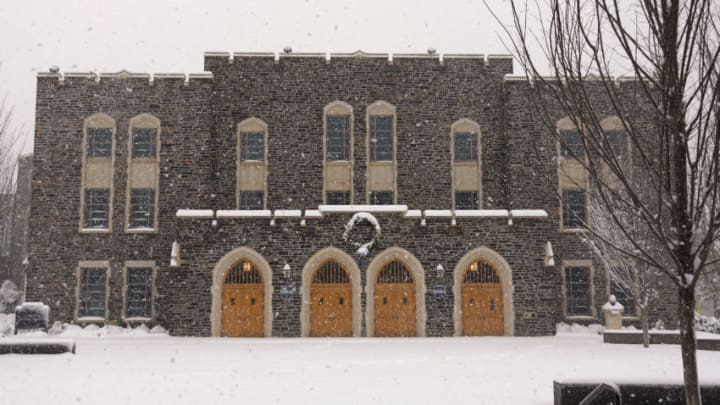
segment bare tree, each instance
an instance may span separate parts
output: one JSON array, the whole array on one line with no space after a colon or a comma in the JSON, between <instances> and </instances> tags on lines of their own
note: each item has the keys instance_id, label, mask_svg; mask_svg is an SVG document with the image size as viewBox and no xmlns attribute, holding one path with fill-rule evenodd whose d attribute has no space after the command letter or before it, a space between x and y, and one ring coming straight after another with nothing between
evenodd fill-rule
<instances>
[{"instance_id":1,"label":"bare tree","mask_svg":"<svg viewBox=\"0 0 720 405\"><path fill-rule=\"evenodd\" d=\"M677 287L686 404L700 405L694 324L695 292L697 283L706 268L717 262L710 252L720 233L720 177L718 111L719 92L718 87L720 43L720 4L712 0L641 0L631 1L605 0L511 0L513 22L507 29L515 55L533 86L534 104L546 119L549 134L562 143L551 119L558 108L581 130L583 158L578 160L586 172L592 198L599 202L624 239L622 245L603 237L590 220L587 231L618 252L665 274ZM632 149L633 165L624 165L617 158L601 124L602 115L609 111L619 118ZM648 231L653 243L644 245L622 219L624 215L634 215ZM616 78L620 73L631 76L629 85L618 85ZM638 188L632 180L641 175L649 187ZM607 172L612 174L613 181L608 182ZM640 106L647 105L644 115Z\"/></svg>"},{"instance_id":2,"label":"bare tree","mask_svg":"<svg viewBox=\"0 0 720 405\"><path fill-rule=\"evenodd\" d=\"M20 131L12 125L12 110L7 107L3 99L0 103L0 213L9 213L13 198L12 194L14 190L15 178L17 166L17 157L20 138Z\"/></svg>"}]
</instances>

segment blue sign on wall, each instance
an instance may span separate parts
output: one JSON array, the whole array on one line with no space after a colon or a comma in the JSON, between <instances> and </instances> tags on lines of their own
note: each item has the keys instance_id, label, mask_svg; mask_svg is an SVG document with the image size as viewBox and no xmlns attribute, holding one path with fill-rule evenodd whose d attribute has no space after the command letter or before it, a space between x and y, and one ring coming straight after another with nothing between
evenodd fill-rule
<instances>
[{"instance_id":1,"label":"blue sign on wall","mask_svg":"<svg viewBox=\"0 0 720 405\"><path fill-rule=\"evenodd\" d=\"M447 289L445 285L434 285L432 290L434 295L436 299L442 299L446 298L447 294Z\"/></svg>"},{"instance_id":2,"label":"blue sign on wall","mask_svg":"<svg viewBox=\"0 0 720 405\"><path fill-rule=\"evenodd\" d=\"M280 292L281 298L284 300L289 300L295 292L295 287L293 286L282 286Z\"/></svg>"}]
</instances>

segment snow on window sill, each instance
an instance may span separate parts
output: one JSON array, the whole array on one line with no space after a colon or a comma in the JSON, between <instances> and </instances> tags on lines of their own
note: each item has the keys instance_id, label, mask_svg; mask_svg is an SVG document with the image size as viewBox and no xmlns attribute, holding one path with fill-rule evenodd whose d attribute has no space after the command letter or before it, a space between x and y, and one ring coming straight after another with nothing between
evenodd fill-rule
<instances>
[{"instance_id":1,"label":"snow on window sill","mask_svg":"<svg viewBox=\"0 0 720 405\"><path fill-rule=\"evenodd\" d=\"M274 213L274 217L277 218L288 218L301 217L302 215L302 211L300 210L275 210Z\"/></svg>"},{"instance_id":2,"label":"snow on window sill","mask_svg":"<svg viewBox=\"0 0 720 405\"><path fill-rule=\"evenodd\" d=\"M304 216L307 218L322 218L323 216L323 214L318 210L305 210L304 212Z\"/></svg>"},{"instance_id":3,"label":"snow on window sill","mask_svg":"<svg viewBox=\"0 0 720 405\"><path fill-rule=\"evenodd\" d=\"M409 210L405 213L404 217L407 218L421 218L422 216L422 211L420 210Z\"/></svg>"},{"instance_id":4,"label":"snow on window sill","mask_svg":"<svg viewBox=\"0 0 720 405\"><path fill-rule=\"evenodd\" d=\"M597 320L595 316L589 315L568 315L564 317L567 320Z\"/></svg>"},{"instance_id":5,"label":"snow on window sill","mask_svg":"<svg viewBox=\"0 0 720 405\"><path fill-rule=\"evenodd\" d=\"M104 323L106 318L102 317L95 317L88 316L84 317L78 317L75 322L86 323Z\"/></svg>"},{"instance_id":6,"label":"snow on window sill","mask_svg":"<svg viewBox=\"0 0 720 405\"><path fill-rule=\"evenodd\" d=\"M453 216L453 214L452 210L426 210L425 209L424 214L426 218L449 218Z\"/></svg>"},{"instance_id":7,"label":"snow on window sill","mask_svg":"<svg viewBox=\"0 0 720 405\"><path fill-rule=\"evenodd\" d=\"M513 218L547 218L548 216L547 211L540 209L515 209L510 211Z\"/></svg>"},{"instance_id":8,"label":"snow on window sill","mask_svg":"<svg viewBox=\"0 0 720 405\"><path fill-rule=\"evenodd\" d=\"M155 228L142 228L138 227L140 228L130 228L126 229L126 232L129 233L152 233L157 232L157 229Z\"/></svg>"},{"instance_id":9,"label":"snow on window sill","mask_svg":"<svg viewBox=\"0 0 720 405\"><path fill-rule=\"evenodd\" d=\"M149 317L129 317L127 318L123 318L123 321L131 323L138 322L151 322L153 318Z\"/></svg>"},{"instance_id":10,"label":"snow on window sill","mask_svg":"<svg viewBox=\"0 0 720 405\"><path fill-rule=\"evenodd\" d=\"M587 229L583 228L561 228L561 232L566 233L583 233L587 232Z\"/></svg>"},{"instance_id":11,"label":"snow on window sill","mask_svg":"<svg viewBox=\"0 0 720 405\"><path fill-rule=\"evenodd\" d=\"M499 209L501 210L464 210L454 210L455 217L462 218L474 217L487 218L507 218L509 214L507 210ZM427 217L427 210L426 215Z\"/></svg>"},{"instance_id":12,"label":"snow on window sill","mask_svg":"<svg viewBox=\"0 0 720 405\"><path fill-rule=\"evenodd\" d=\"M95 233L99 234L104 233L110 233L110 229L108 228L81 228L79 233L95 234Z\"/></svg>"}]
</instances>

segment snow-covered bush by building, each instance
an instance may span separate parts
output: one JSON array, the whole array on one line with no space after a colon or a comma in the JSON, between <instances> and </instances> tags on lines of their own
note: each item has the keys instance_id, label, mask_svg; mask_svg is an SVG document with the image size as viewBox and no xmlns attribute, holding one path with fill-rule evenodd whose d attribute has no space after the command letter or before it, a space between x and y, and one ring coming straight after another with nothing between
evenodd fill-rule
<instances>
[{"instance_id":1,"label":"snow-covered bush by building","mask_svg":"<svg viewBox=\"0 0 720 405\"><path fill-rule=\"evenodd\" d=\"M9 280L5 280L0 288L0 313L7 314L14 313L16 306L20 305L23 301L23 294L13 282Z\"/></svg>"},{"instance_id":2,"label":"snow-covered bush by building","mask_svg":"<svg viewBox=\"0 0 720 405\"><path fill-rule=\"evenodd\" d=\"M709 333L720 334L720 320L714 317L710 317L701 315L695 315L695 323L696 331L709 332Z\"/></svg>"}]
</instances>

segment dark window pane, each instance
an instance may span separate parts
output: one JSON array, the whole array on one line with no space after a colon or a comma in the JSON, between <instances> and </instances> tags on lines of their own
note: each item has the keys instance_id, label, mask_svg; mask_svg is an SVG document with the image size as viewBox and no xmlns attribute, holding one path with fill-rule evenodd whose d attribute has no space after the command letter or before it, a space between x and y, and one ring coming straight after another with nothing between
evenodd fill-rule
<instances>
[{"instance_id":1,"label":"dark window pane","mask_svg":"<svg viewBox=\"0 0 720 405\"><path fill-rule=\"evenodd\" d=\"M126 309L126 315L128 318L137 317L150 318L152 315L152 268L127 268L127 286Z\"/></svg>"},{"instance_id":2,"label":"dark window pane","mask_svg":"<svg viewBox=\"0 0 720 405\"><path fill-rule=\"evenodd\" d=\"M326 192L326 204L333 205L346 205L350 204L350 192L346 191L342 192Z\"/></svg>"},{"instance_id":3,"label":"dark window pane","mask_svg":"<svg viewBox=\"0 0 720 405\"><path fill-rule=\"evenodd\" d=\"M469 209L474 210L479 209L478 198L478 192L455 192L455 209Z\"/></svg>"},{"instance_id":4,"label":"dark window pane","mask_svg":"<svg viewBox=\"0 0 720 405\"><path fill-rule=\"evenodd\" d=\"M370 138L369 142L370 152L370 157L371 161L393 161L393 116L370 116Z\"/></svg>"},{"instance_id":5,"label":"dark window pane","mask_svg":"<svg viewBox=\"0 0 720 405\"><path fill-rule=\"evenodd\" d=\"M567 267L565 270L567 316L591 316L590 285L590 269L586 267Z\"/></svg>"},{"instance_id":6,"label":"dark window pane","mask_svg":"<svg viewBox=\"0 0 720 405\"><path fill-rule=\"evenodd\" d=\"M627 156L628 148L627 141L626 132L622 130L612 130L604 132L608 143L613 153L617 159L623 159Z\"/></svg>"},{"instance_id":7,"label":"dark window pane","mask_svg":"<svg viewBox=\"0 0 720 405\"><path fill-rule=\"evenodd\" d=\"M154 228L155 197L155 190L151 189L132 189L131 193L130 228Z\"/></svg>"},{"instance_id":8,"label":"dark window pane","mask_svg":"<svg viewBox=\"0 0 720 405\"><path fill-rule=\"evenodd\" d=\"M619 303L623 305L624 309L624 316L636 316L636 310L635 301L633 297L630 289L625 285L617 280L613 279L611 282L611 294L615 295L616 299Z\"/></svg>"},{"instance_id":9,"label":"dark window pane","mask_svg":"<svg viewBox=\"0 0 720 405\"><path fill-rule=\"evenodd\" d=\"M327 116L327 138L326 142L327 152L327 161L345 161L350 160L350 116Z\"/></svg>"},{"instance_id":10,"label":"dark window pane","mask_svg":"<svg viewBox=\"0 0 720 405\"><path fill-rule=\"evenodd\" d=\"M105 302L106 280L107 270L104 268L82 268L81 273L79 317L105 317Z\"/></svg>"},{"instance_id":11,"label":"dark window pane","mask_svg":"<svg viewBox=\"0 0 720 405\"><path fill-rule=\"evenodd\" d=\"M477 140L477 134L473 133L455 133L454 138L454 157L455 161L478 161L477 151L478 147Z\"/></svg>"},{"instance_id":12,"label":"dark window pane","mask_svg":"<svg viewBox=\"0 0 720 405\"><path fill-rule=\"evenodd\" d=\"M264 206L263 201L264 195L264 191L242 191L240 194L240 209L245 210L262 210Z\"/></svg>"},{"instance_id":13,"label":"dark window pane","mask_svg":"<svg viewBox=\"0 0 720 405\"><path fill-rule=\"evenodd\" d=\"M394 205L393 196L393 192L383 191L385 192L370 192L370 204L375 205Z\"/></svg>"},{"instance_id":14,"label":"dark window pane","mask_svg":"<svg viewBox=\"0 0 720 405\"><path fill-rule=\"evenodd\" d=\"M580 190L563 190L563 227L568 228L579 228L584 226L584 222L586 218L586 209L585 192Z\"/></svg>"},{"instance_id":15,"label":"dark window pane","mask_svg":"<svg viewBox=\"0 0 720 405\"><path fill-rule=\"evenodd\" d=\"M561 156L567 159L582 159L584 156L584 147L580 133L578 130L560 130Z\"/></svg>"},{"instance_id":16,"label":"dark window pane","mask_svg":"<svg viewBox=\"0 0 720 405\"><path fill-rule=\"evenodd\" d=\"M84 219L83 228L108 229L109 225L109 203L110 189L85 189L85 200Z\"/></svg>"},{"instance_id":17,"label":"dark window pane","mask_svg":"<svg viewBox=\"0 0 720 405\"><path fill-rule=\"evenodd\" d=\"M112 128L87 128L87 157L90 158L111 157L112 149Z\"/></svg>"},{"instance_id":18,"label":"dark window pane","mask_svg":"<svg viewBox=\"0 0 720 405\"><path fill-rule=\"evenodd\" d=\"M135 158L157 158L157 128L133 128L132 157Z\"/></svg>"},{"instance_id":19,"label":"dark window pane","mask_svg":"<svg viewBox=\"0 0 720 405\"><path fill-rule=\"evenodd\" d=\"M241 160L245 161L248 160L260 161L264 160L264 133L241 133Z\"/></svg>"}]
</instances>

